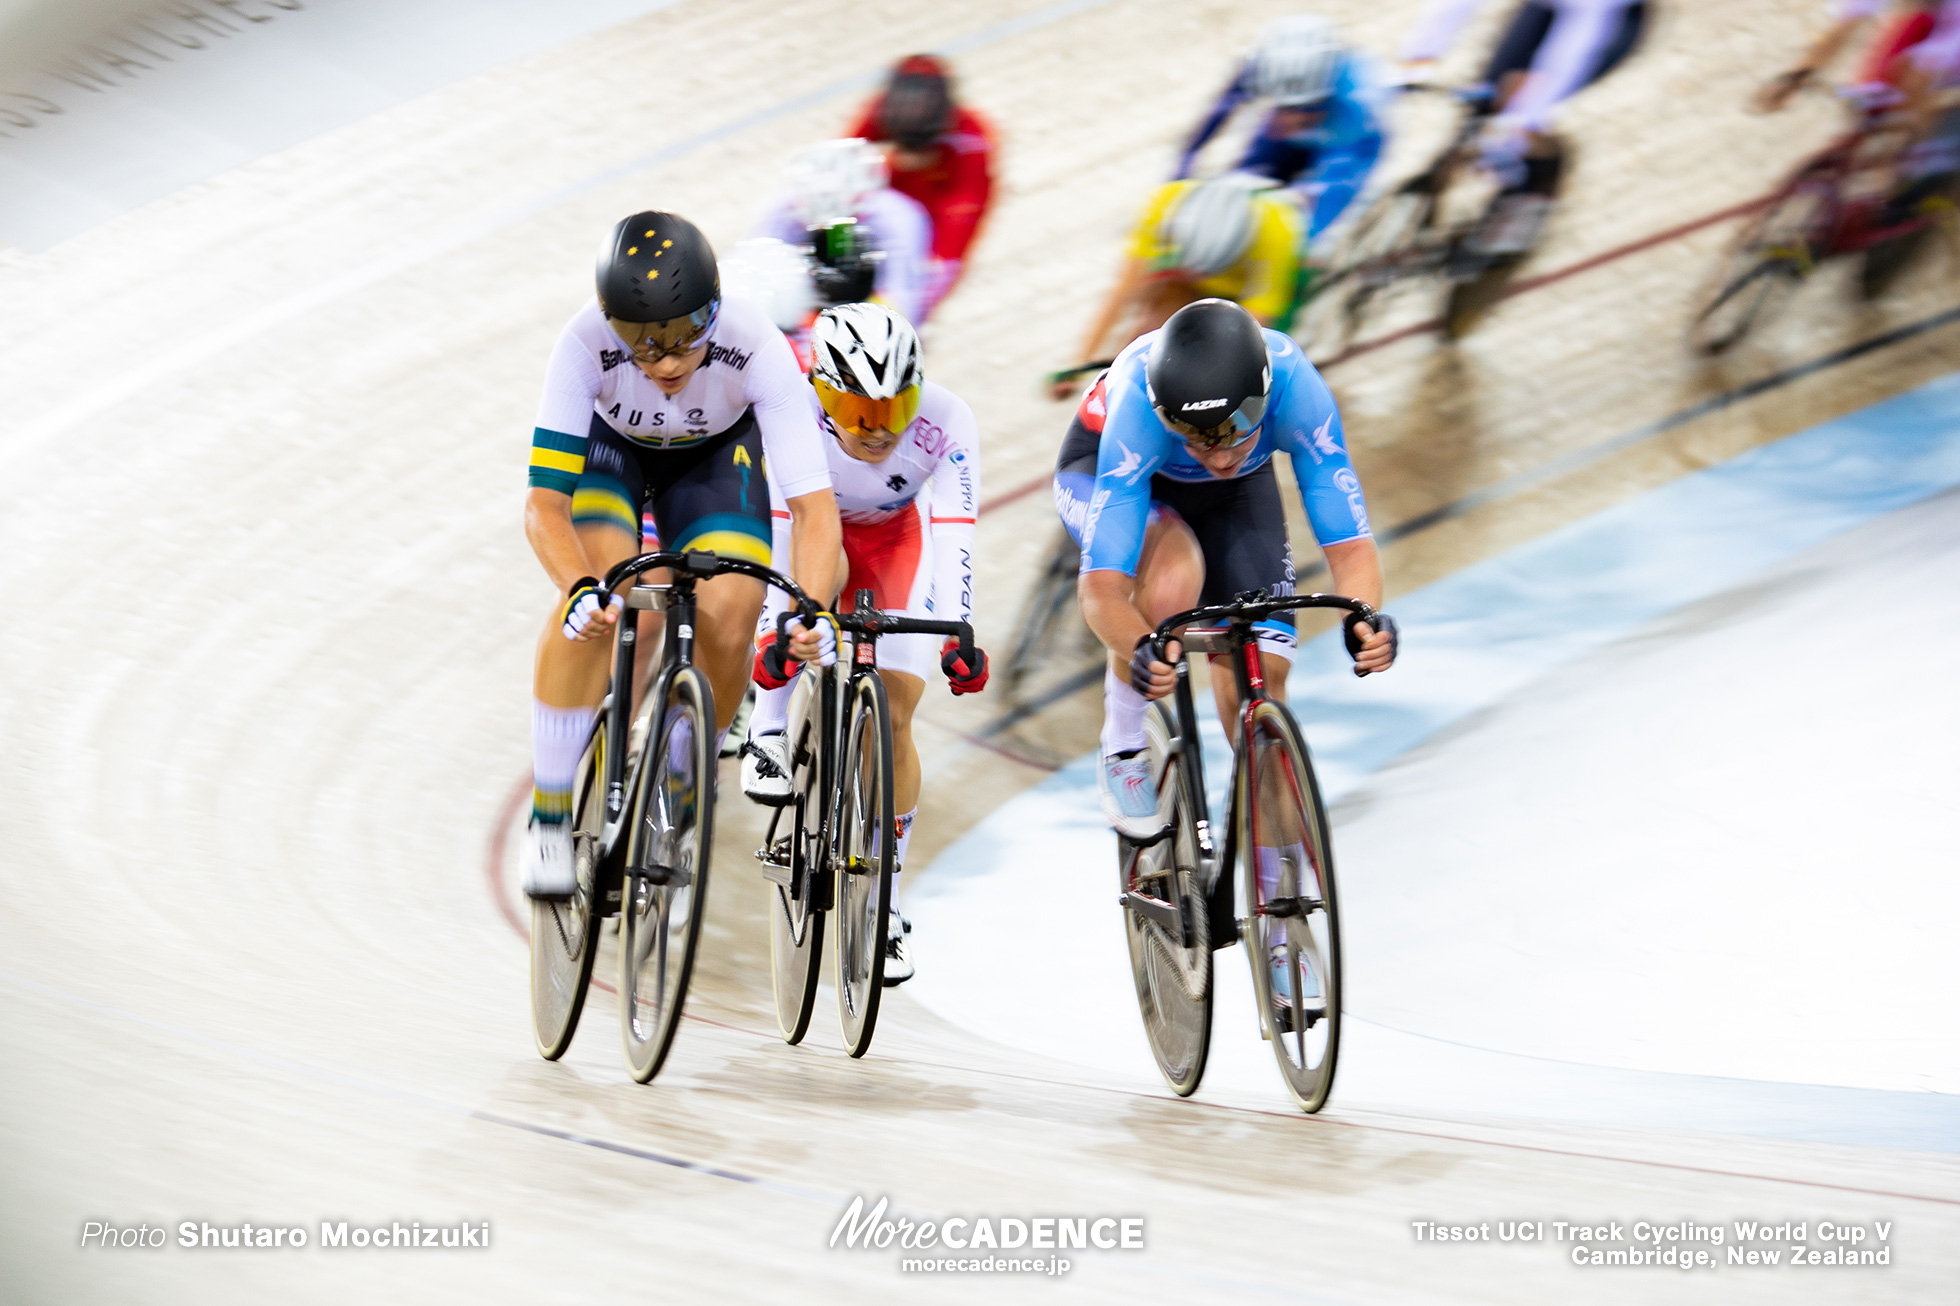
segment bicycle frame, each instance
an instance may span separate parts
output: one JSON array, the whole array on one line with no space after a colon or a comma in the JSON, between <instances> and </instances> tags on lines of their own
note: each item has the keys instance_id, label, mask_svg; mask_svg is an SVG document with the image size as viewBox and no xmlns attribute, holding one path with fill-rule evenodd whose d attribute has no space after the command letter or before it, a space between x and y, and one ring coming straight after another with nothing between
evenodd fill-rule
<instances>
[{"instance_id":1,"label":"bicycle frame","mask_svg":"<svg viewBox=\"0 0 1960 1306\"><path fill-rule=\"evenodd\" d=\"M604 591L613 594L651 569L671 568L672 580L661 586L634 585L623 593L629 618L620 622L615 636L609 693L601 705L606 731L604 787L605 817L599 841L597 864L603 871L614 871L627 821L626 796L650 750L643 750L629 777L626 766L634 709L633 677L640 611L666 611L667 617L662 638L660 669L649 688L647 702L660 703L677 668L692 665L697 599L694 588L702 580L725 574L744 574L781 588L801 602L803 594L793 581L765 567L739 559L726 559L707 551L661 552L639 555L612 568L604 579ZM621 875L601 874L602 889L596 903L599 915L616 915L621 905Z\"/></svg>"},{"instance_id":2,"label":"bicycle frame","mask_svg":"<svg viewBox=\"0 0 1960 1306\"><path fill-rule=\"evenodd\" d=\"M817 848L830 849L838 813L839 759L846 745L842 707L864 677L876 672L876 640L884 635L919 633L954 636L969 659L973 653L973 635L970 623L911 619L876 609L872 590L857 590L852 613L822 612L806 600L777 617L777 647L787 650L789 622L798 621L808 627L818 620L828 620L840 633L852 635L851 658L841 676L828 669L819 674L817 738L821 743L817 760L817 792L823 797L818 815ZM835 904L835 866L809 866L806 851L792 840L791 863L787 868L757 852L765 876L788 890L792 901L805 902L809 910L828 911ZM764 836L764 852L774 847L782 813L792 810L793 804L776 809ZM792 766L809 759L800 756L791 759Z\"/></svg>"},{"instance_id":3,"label":"bicycle frame","mask_svg":"<svg viewBox=\"0 0 1960 1306\"><path fill-rule=\"evenodd\" d=\"M1184 647L1176 665L1175 711L1178 733L1174 746L1180 761L1181 798L1193 814L1200 857L1204 863L1211 946L1214 951L1238 942L1238 917L1234 908L1230 870L1235 863L1244 744L1255 708L1269 698L1254 624L1279 612L1310 608L1338 609L1366 622L1376 615L1367 603L1337 595L1314 594L1274 599L1248 592L1229 604L1198 608L1176 615L1157 626L1155 651L1163 658L1169 640L1176 638ZM1195 704L1189 670L1193 652L1228 658L1240 700L1233 780L1222 855L1216 851L1205 783ZM1176 907L1132 892L1125 895L1126 905L1184 928ZM1174 834L1169 826L1142 846ZM1199 626L1195 623L1223 621L1220 625Z\"/></svg>"}]
</instances>

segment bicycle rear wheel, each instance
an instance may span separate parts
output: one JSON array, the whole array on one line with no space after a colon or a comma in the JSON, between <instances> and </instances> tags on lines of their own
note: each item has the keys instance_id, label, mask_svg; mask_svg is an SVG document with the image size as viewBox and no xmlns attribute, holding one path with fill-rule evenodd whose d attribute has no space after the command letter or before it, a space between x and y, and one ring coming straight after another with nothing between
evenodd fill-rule
<instances>
[{"instance_id":1,"label":"bicycle rear wheel","mask_svg":"<svg viewBox=\"0 0 1960 1306\"><path fill-rule=\"evenodd\" d=\"M1429 270L1437 258L1423 243L1434 213L1437 198L1417 179L1379 197L1357 221L1338 253L1323 285L1303 307L1296 337L1305 348L1323 355L1343 349L1357 338L1370 312L1396 282Z\"/></svg>"},{"instance_id":2,"label":"bicycle rear wheel","mask_svg":"<svg viewBox=\"0 0 1960 1306\"><path fill-rule=\"evenodd\" d=\"M579 767L574 796L574 860L577 884L570 900L531 900L531 1001L535 1044L542 1058L555 1061L567 1050L577 1028L597 952L598 845L603 823L603 785L606 719L603 712L597 719Z\"/></svg>"},{"instance_id":3,"label":"bicycle rear wheel","mask_svg":"<svg viewBox=\"0 0 1960 1306\"><path fill-rule=\"evenodd\" d=\"M694 667L681 666L665 679L649 742L638 767L624 879L619 944L619 1002L624 1049L632 1077L644 1084L657 1073L669 1050L683 1009L704 911L712 836L715 769L713 699L705 677Z\"/></svg>"},{"instance_id":4,"label":"bicycle rear wheel","mask_svg":"<svg viewBox=\"0 0 1960 1306\"><path fill-rule=\"evenodd\" d=\"M1703 305L1690 328L1690 346L1705 356L1719 355L1741 341L1752 329L1777 314L1813 269L1831 206L1832 188L1827 180L1819 178L1792 186L1744 228L1705 287Z\"/></svg>"},{"instance_id":5,"label":"bicycle rear wheel","mask_svg":"<svg viewBox=\"0 0 1960 1306\"><path fill-rule=\"evenodd\" d=\"M1341 1022L1341 944L1334 872L1323 807L1305 743L1290 712L1278 702L1257 703L1250 716L1240 774L1238 847L1245 901L1250 909L1242 924L1264 1031L1290 1094L1303 1110L1314 1113L1325 1105L1334 1080Z\"/></svg>"},{"instance_id":6,"label":"bicycle rear wheel","mask_svg":"<svg viewBox=\"0 0 1960 1306\"><path fill-rule=\"evenodd\" d=\"M860 677L852 696L837 809L831 827L836 851L837 899L834 923L836 942L836 979L841 1030L848 1053L861 1058L870 1046L880 1004L886 953L891 871L895 868L895 831L893 749L889 709L884 685L875 672Z\"/></svg>"},{"instance_id":7,"label":"bicycle rear wheel","mask_svg":"<svg viewBox=\"0 0 1960 1306\"><path fill-rule=\"evenodd\" d=\"M786 861L793 880L804 887L800 897L781 884L771 884L769 920L772 990L779 1029L787 1044L798 1044L807 1032L817 991L827 904L815 901L824 862L821 816L826 798L820 787L821 726L818 687L820 671L797 675L788 713L786 738L791 766L791 804L786 810L791 822Z\"/></svg>"},{"instance_id":8,"label":"bicycle rear wheel","mask_svg":"<svg viewBox=\"0 0 1960 1306\"><path fill-rule=\"evenodd\" d=\"M1170 1089L1186 1097L1198 1088L1207 1062L1212 1023L1212 959L1204 887L1204 871L1197 850L1196 820L1182 789L1181 766L1170 745L1176 734L1170 714L1158 703L1146 717L1147 753L1162 794L1168 791L1172 833L1150 845L1139 845L1118 836L1118 862L1124 898L1125 931L1139 1008L1153 1056Z\"/></svg>"}]
</instances>

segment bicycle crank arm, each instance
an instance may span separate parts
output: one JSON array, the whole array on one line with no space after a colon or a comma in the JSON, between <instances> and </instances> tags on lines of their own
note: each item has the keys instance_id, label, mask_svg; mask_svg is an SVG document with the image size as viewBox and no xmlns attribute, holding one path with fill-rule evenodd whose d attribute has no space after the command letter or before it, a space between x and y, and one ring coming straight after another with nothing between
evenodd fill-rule
<instances>
[{"instance_id":1,"label":"bicycle crank arm","mask_svg":"<svg viewBox=\"0 0 1960 1306\"><path fill-rule=\"evenodd\" d=\"M1319 898L1303 897L1276 897L1267 903L1263 913L1271 917L1303 917L1322 909L1325 905Z\"/></svg>"},{"instance_id":2,"label":"bicycle crank arm","mask_svg":"<svg viewBox=\"0 0 1960 1306\"><path fill-rule=\"evenodd\" d=\"M1121 894L1118 902L1126 909L1134 912L1155 923L1180 940L1180 946L1188 948L1191 944L1190 933L1180 912L1169 903L1132 891Z\"/></svg>"}]
</instances>

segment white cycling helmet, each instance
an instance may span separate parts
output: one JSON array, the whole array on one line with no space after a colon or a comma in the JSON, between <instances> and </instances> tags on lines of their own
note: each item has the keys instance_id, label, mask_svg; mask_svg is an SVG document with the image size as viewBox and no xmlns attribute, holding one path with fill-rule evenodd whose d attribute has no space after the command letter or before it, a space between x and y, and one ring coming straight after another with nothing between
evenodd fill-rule
<instances>
[{"instance_id":1,"label":"white cycling helmet","mask_svg":"<svg viewBox=\"0 0 1960 1306\"><path fill-rule=\"evenodd\" d=\"M882 151L861 138L842 138L817 142L800 150L793 158L787 171L793 212L807 228L823 228L854 217L864 197L888 184L887 166Z\"/></svg>"},{"instance_id":2,"label":"white cycling helmet","mask_svg":"<svg viewBox=\"0 0 1960 1306\"><path fill-rule=\"evenodd\" d=\"M1237 172L1206 180L1187 189L1165 216L1158 240L1166 266L1195 277L1209 276L1225 270L1243 258L1254 237L1254 193L1272 186L1271 180Z\"/></svg>"},{"instance_id":3,"label":"white cycling helmet","mask_svg":"<svg viewBox=\"0 0 1960 1306\"><path fill-rule=\"evenodd\" d=\"M802 328L816 307L816 295L812 277L812 262L807 252L771 238L754 238L737 243L719 260L722 295L747 299L761 306L778 329L787 333Z\"/></svg>"},{"instance_id":4,"label":"white cycling helmet","mask_svg":"<svg viewBox=\"0 0 1960 1306\"><path fill-rule=\"evenodd\" d=\"M826 413L837 426L864 435L876 430L902 432L917 415L922 374L918 334L902 316L882 304L852 303L825 309L816 317L811 334L811 379Z\"/></svg>"},{"instance_id":5,"label":"white cycling helmet","mask_svg":"<svg viewBox=\"0 0 1960 1306\"><path fill-rule=\"evenodd\" d=\"M1293 15L1271 24L1254 50L1250 91L1256 96L1271 99L1283 107L1308 108L1324 102L1333 92L1346 46L1333 22L1316 15Z\"/></svg>"}]
</instances>

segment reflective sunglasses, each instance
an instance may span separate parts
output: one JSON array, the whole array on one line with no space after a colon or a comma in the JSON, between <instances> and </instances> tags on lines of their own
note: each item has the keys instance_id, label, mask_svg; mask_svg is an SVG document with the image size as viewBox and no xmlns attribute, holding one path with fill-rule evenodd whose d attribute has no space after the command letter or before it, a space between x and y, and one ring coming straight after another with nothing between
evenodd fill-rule
<instances>
[{"instance_id":1,"label":"reflective sunglasses","mask_svg":"<svg viewBox=\"0 0 1960 1306\"><path fill-rule=\"evenodd\" d=\"M901 434L917 416L920 402L920 386L916 384L907 387L891 398L874 398L834 388L821 379L812 377L812 381L824 410L839 427L861 435L877 430Z\"/></svg>"},{"instance_id":2,"label":"reflective sunglasses","mask_svg":"<svg viewBox=\"0 0 1960 1306\"><path fill-rule=\"evenodd\" d=\"M1220 422L1202 426L1174 417L1161 406L1154 406L1157 414L1167 428L1184 438L1186 442L1209 450L1236 447L1257 434L1267 406L1267 396L1255 395L1247 398L1228 416Z\"/></svg>"},{"instance_id":3,"label":"reflective sunglasses","mask_svg":"<svg viewBox=\"0 0 1960 1306\"><path fill-rule=\"evenodd\" d=\"M669 356L687 355L705 344L718 316L720 301L717 297L690 315L656 322L634 323L612 318L607 319L610 327L636 360L652 363Z\"/></svg>"}]
</instances>

